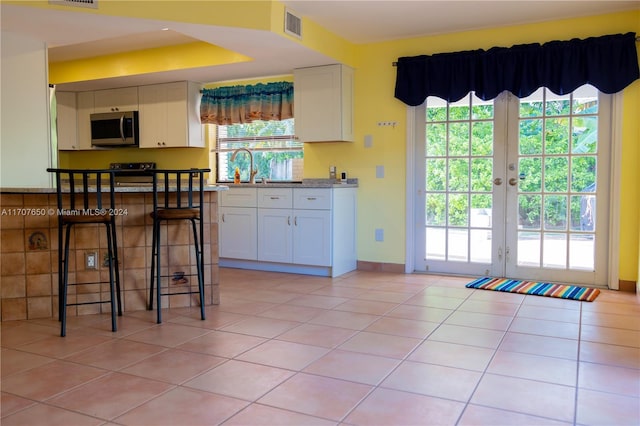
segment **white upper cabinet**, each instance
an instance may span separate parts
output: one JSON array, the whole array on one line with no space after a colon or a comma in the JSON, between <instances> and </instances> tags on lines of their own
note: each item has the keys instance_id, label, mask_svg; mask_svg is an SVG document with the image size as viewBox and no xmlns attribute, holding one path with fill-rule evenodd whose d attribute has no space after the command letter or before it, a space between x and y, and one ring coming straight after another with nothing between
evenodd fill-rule
<instances>
[{"instance_id":1,"label":"white upper cabinet","mask_svg":"<svg viewBox=\"0 0 640 426\"><path fill-rule=\"evenodd\" d=\"M172 83L143 86L139 87L140 111L139 115L140 125L140 148L187 147L204 147L204 129L200 122L200 85L184 81Z\"/></svg>"},{"instance_id":2,"label":"white upper cabinet","mask_svg":"<svg viewBox=\"0 0 640 426\"><path fill-rule=\"evenodd\" d=\"M94 112L98 113L109 112L115 112L134 111L138 110L138 87L127 87L124 88L101 90L94 91Z\"/></svg>"},{"instance_id":3,"label":"white upper cabinet","mask_svg":"<svg viewBox=\"0 0 640 426\"><path fill-rule=\"evenodd\" d=\"M77 139L77 120L76 97L75 92L61 92L57 91L55 95L56 99L56 106L57 118L56 122L57 138L57 147L61 150L74 150L79 149Z\"/></svg>"},{"instance_id":4,"label":"white upper cabinet","mask_svg":"<svg viewBox=\"0 0 640 426\"><path fill-rule=\"evenodd\" d=\"M294 70L294 110L296 137L303 142L353 141L353 68L340 64L297 69Z\"/></svg>"},{"instance_id":5,"label":"white upper cabinet","mask_svg":"<svg viewBox=\"0 0 640 426\"><path fill-rule=\"evenodd\" d=\"M94 92L56 92L57 116L57 146L59 150L91 150L90 114L94 112Z\"/></svg>"}]
</instances>

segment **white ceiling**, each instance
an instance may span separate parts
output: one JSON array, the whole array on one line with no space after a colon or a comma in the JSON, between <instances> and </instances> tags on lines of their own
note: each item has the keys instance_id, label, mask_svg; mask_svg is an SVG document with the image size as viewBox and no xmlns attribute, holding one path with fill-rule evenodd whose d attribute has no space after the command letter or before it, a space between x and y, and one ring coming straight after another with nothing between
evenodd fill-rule
<instances>
[{"instance_id":1,"label":"white ceiling","mask_svg":"<svg viewBox=\"0 0 640 426\"><path fill-rule=\"evenodd\" d=\"M332 63L333 59L309 49L294 41L270 32L134 18L124 18L84 13L83 9L72 7L67 11L56 11L24 6L9 5L1 3L2 30L24 34L49 43L49 61L62 61L178 44L200 40L252 57L253 61L219 66L69 84L63 85L65 90L87 90L181 80L190 80L204 83L291 73L294 68ZM293 0L282 2L296 14L308 18L330 31L356 44L377 42L478 29L591 15L640 8L640 1L580 1L534 1L522 0L500 1L415 0L411 1L355 0ZM171 31L160 31L168 27Z\"/></svg>"}]
</instances>

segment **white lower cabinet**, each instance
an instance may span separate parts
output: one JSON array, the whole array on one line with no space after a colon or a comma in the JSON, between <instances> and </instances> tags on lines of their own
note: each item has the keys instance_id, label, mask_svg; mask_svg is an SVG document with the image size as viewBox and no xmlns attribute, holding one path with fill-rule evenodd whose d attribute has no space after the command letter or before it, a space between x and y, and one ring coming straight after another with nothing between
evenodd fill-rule
<instances>
[{"instance_id":1,"label":"white lower cabinet","mask_svg":"<svg viewBox=\"0 0 640 426\"><path fill-rule=\"evenodd\" d=\"M227 207L220 207L221 221L219 229L220 239L220 249L219 253L220 257L226 257L253 260L257 259L256 208Z\"/></svg>"},{"instance_id":2,"label":"white lower cabinet","mask_svg":"<svg viewBox=\"0 0 640 426\"><path fill-rule=\"evenodd\" d=\"M293 263L300 264L326 266L331 266L331 211L327 210L294 210L293 213Z\"/></svg>"},{"instance_id":3,"label":"white lower cabinet","mask_svg":"<svg viewBox=\"0 0 640 426\"><path fill-rule=\"evenodd\" d=\"M221 217L220 230L220 265L254 269L331 276L337 276L356 269L356 237L355 233L356 203L356 188L296 188L269 187L265 188L231 188L226 196L221 196L220 213L227 217ZM257 261L238 250L239 243L229 235L235 233L235 239L247 237L247 230L252 228L248 223L241 224L237 217L249 207L237 207L239 203L245 205L247 189L256 189ZM234 232L232 223L235 219L238 229ZM228 203L234 203L236 207L229 207ZM245 201L237 201L244 196ZM228 248L223 246L229 244Z\"/></svg>"},{"instance_id":4,"label":"white lower cabinet","mask_svg":"<svg viewBox=\"0 0 640 426\"><path fill-rule=\"evenodd\" d=\"M276 262L291 263L304 265L331 266L331 216L330 189L258 188L258 260ZM316 204L307 202L308 209L294 209L294 201L299 198L316 200Z\"/></svg>"},{"instance_id":5,"label":"white lower cabinet","mask_svg":"<svg viewBox=\"0 0 640 426\"><path fill-rule=\"evenodd\" d=\"M256 188L238 188L232 191L226 191L220 192L219 223L219 257L252 260L257 260L257 229Z\"/></svg>"}]
</instances>

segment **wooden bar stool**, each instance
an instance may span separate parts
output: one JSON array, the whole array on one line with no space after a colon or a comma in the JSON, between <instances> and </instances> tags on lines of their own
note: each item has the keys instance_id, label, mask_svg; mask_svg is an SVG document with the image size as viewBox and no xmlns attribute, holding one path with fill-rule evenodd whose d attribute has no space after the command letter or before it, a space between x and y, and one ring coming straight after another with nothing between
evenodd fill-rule
<instances>
[{"instance_id":1,"label":"wooden bar stool","mask_svg":"<svg viewBox=\"0 0 640 426\"><path fill-rule=\"evenodd\" d=\"M116 307L119 317L122 313L115 218L116 208L114 190L114 171L110 170L66 169L48 168L48 172L54 173L57 192L58 240L58 255L59 319L61 323L61 337L66 336L66 326L67 306L72 306L110 303L111 309L112 331L117 331L116 316ZM69 283L69 253L71 230L75 225L87 225L90 224L105 225L107 245L106 259L109 272L109 290L110 296L108 300L102 300L102 291L100 291L100 300L80 302L76 299L75 303L68 303L68 286L75 286L96 284L101 285L108 281L86 282ZM100 260L96 259L96 267Z\"/></svg>"},{"instance_id":2,"label":"wooden bar stool","mask_svg":"<svg viewBox=\"0 0 640 426\"><path fill-rule=\"evenodd\" d=\"M149 310L153 310L154 290L157 303L157 324L162 322L161 309L161 296L170 296L182 294L199 294L201 319L205 320L204 299L204 250L203 231L204 175L209 169L164 170L155 169L149 172L153 174L153 210L151 214L153 222L151 270ZM161 274L161 231L160 224L164 221L168 222L185 220L190 222L193 234L193 244L195 251L196 274L180 272ZM165 291L161 284L161 278L165 278L188 283L188 288L176 291L171 291L171 285L168 283ZM197 276L198 284L198 291L193 290L188 282L187 276ZM170 241L166 241L169 248Z\"/></svg>"}]
</instances>

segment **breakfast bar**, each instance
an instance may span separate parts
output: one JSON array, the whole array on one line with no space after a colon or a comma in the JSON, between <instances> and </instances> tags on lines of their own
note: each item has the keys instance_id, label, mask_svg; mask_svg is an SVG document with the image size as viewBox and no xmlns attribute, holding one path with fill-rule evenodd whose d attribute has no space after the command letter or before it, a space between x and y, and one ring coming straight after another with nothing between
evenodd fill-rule
<instances>
[{"instance_id":1,"label":"breakfast bar","mask_svg":"<svg viewBox=\"0 0 640 426\"><path fill-rule=\"evenodd\" d=\"M2 256L0 279L2 283L0 313L2 321L58 317L58 239L56 190L52 188L0 188L0 248ZM150 284L152 233L152 219L150 214L153 209L152 188L148 186L116 187L116 228L119 257L119 270L122 287L123 311L128 312L147 309ZM98 232L98 225L92 224L73 229L68 275L79 282L102 282L109 270L104 262L107 243L103 232ZM219 304L218 193L229 188L221 185L207 185L205 189L203 226L205 305ZM185 271L191 272L194 254L189 239L191 233L188 222L163 225L164 241L170 241L169 246L162 247L164 259L168 262L167 273L177 276L169 285L185 285ZM79 300L100 300L108 290L107 286L97 284L79 286L68 295ZM163 300L162 308L197 307L199 302L197 295L175 295ZM68 311L69 316L100 313L101 304L72 307Z\"/></svg>"}]
</instances>

